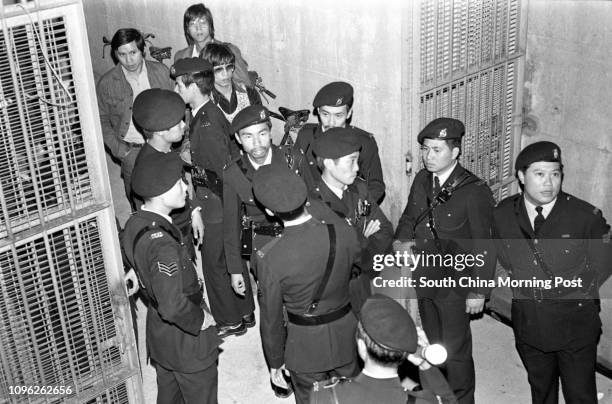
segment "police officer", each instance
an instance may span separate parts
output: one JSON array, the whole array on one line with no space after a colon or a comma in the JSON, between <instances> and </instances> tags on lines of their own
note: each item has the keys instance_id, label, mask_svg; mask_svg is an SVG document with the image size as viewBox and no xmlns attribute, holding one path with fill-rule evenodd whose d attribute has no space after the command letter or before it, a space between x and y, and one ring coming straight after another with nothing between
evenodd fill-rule
<instances>
[{"instance_id":1,"label":"police officer","mask_svg":"<svg viewBox=\"0 0 612 404\"><path fill-rule=\"evenodd\" d=\"M304 209L307 195L305 183L295 173L282 166L267 165L258 169L253 179L253 189L255 198L266 207L268 213L277 215L285 224L282 236L271 241L253 256L259 278L261 335L265 356L270 368L272 383L283 386L283 369L288 368L298 404L307 402L313 382L327 379L333 376L354 376L358 371L354 336L356 319L350 309L348 285L352 265L360 251L355 232L346 225L323 224L314 218ZM284 308L288 319L287 325L284 324Z\"/></svg>"},{"instance_id":2,"label":"police officer","mask_svg":"<svg viewBox=\"0 0 612 404\"><path fill-rule=\"evenodd\" d=\"M396 404L415 403L419 404L456 403L456 399L441 372L415 353L418 345L425 346L425 342L420 339L413 321L407 311L391 298L378 294L367 299L360 312L360 318L357 328L357 347L359 355L365 364L361 373L353 379L341 378L323 382L314 382L310 404L340 404L344 403L359 404L381 403ZM398 366L406 359L418 366L421 385L410 383L414 386L407 391L403 386L398 375Z\"/></svg>"},{"instance_id":3,"label":"police officer","mask_svg":"<svg viewBox=\"0 0 612 404\"><path fill-rule=\"evenodd\" d=\"M245 108L236 115L231 126L233 132L244 153L231 161L223 170L224 226L224 242L226 258L231 275L233 289L240 294L250 293L248 272L244 264L243 258L247 259L273 238L281 235L282 225L279 219L265 214L264 207L253 198L252 179L257 170L263 166L270 165L286 168L291 167L293 158L289 150L280 148L272 144L270 113L263 105L253 105Z\"/></svg>"},{"instance_id":4,"label":"police officer","mask_svg":"<svg viewBox=\"0 0 612 404\"><path fill-rule=\"evenodd\" d=\"M598 288L611 273L610 227L602 216L601 211L588 203L562 191L563 169L560 149L555 143L542 141L527 146L518 155L514 166L523 192L504 199L494 210L494 221L500 259L513 280L530 280L513 288L512 319L517 349L527 371L533 403L557 403L560 376L566 403L597 403L595 377L597 342L602 329L599 315Z\"/></svg>"},{"instance_id":5,"label":"police officer","mask_svg":"<svg viewBox=\"0 0 612 404\"><path fill-rule=\"evenodd\" d=\"M157 403L217 403L217 363L219 341L214 324L214 320L203 300L203 292L180 231L173 223L169 215L172 210L184 207L187 187L182 178L183 162L174 152L160 155L154 155L141 159L134 169L132 180L133 190L144 199L144 204L139 211L132 215L125 226L123 244L128 262L135 268L150 303L147 313L146 337L148 353L156 369L158 386Z\"/></svg>"},{"instance_id":6,"label":"police officer","mask_svg":"<svg viewBox=\"0 0 612 404\"><path fill-rule=\"evenodd\" d=\"M319 124L305 124L298 133L294 147L295 151L305 155L300 164L300 172L306 183L309 190L313 188L320 178L320 174L312 148L313 141L331 128L338 127L347 127L353 129L353 133L361 147L361 152L359 158L359 176L365 180L374 202L380 203L384 197L385 187L377 145L373 135L349 124L352 118L353 92L353 87L345 82L333 82L322 87L316 95L313 102L314 114L318 115Z\"/></svg>"},{"instance_id":7,"label":"police officer","mask_svg":"<svg viewBox=\"0 0 612 404\"><path fill-rule=\"evenodd\" d=\"M344 128L337 127L328 129L322 136L316 138L312 147L317 162L317 166L322 172L320 179L310 191L310 201L317 199L327 204L336 215L344 219L356 232L362 248L361 258L353 273L353 278L351 282L351 303L356 314L365 300L371 293L370 279L374 255L389 253L393 239L393 227L372 196L365 181L358 176L360 151L362 147L358 140L357 130L351 127ZM322 218L327 220L331 222L331 218Z\"/></svg>"},{"instance_id":8,"label":"police officer","mask_svg":"<svg viewBox=\"0 0 612 404\"><path fill-rule=\"evenodd\" d=\"M176 91L191 108L193 117L189 127L189 140L192 169L192 181L194 185L196 198L202 201L203 220L206 228L204 235L204 247L202 251L202 266L213 313L218 323L219 336L224 337L230 335L243 335L249 326L254 325L252 313L254 309L252 299L237 298L232 291L223 249L223 209L222 197L223 193L223 167L234 156L238 154L237 146L230 138L230 126L222 112L211 100L210 94L214 87L214 75L211 63L199 58L185 58L177 61L171 70L176 79ZM236 313L245 313L246 323ZM232 268L229 272L237 270Z\"/></svg>"},{"instance_id":9,"label":"police officer","mask_svg":"<svg viewBox=\"0 0 612 404\"><path fill-rule=\"evenodd\" d=\"M401 252L409 252L413 249L424 258L431 257L427 265L420 265L413 273L417 286L423 286L423 281L434 282L433 287L417 287L418 304L424 330L432 343L442 343L447 348L449 357L445 367L447 379L460 403L473 403L475 382L470 325L470 315L479 313L483 310L485 298L488 288L459 286L467 277L483 280L492 279L495 263L491 238L493 199L490 190L486 184L461 166L458 161L461 150L461 139L465 132L464 123L452 118L437 118L428 124L418 135L424 167L416 176L412 184L407 204L396 229L394 247ZM468 256L473 256L469 263L464 258ZM441 260L450 256L452 260Z\"/></svg>"},{"instance_id":10,"label":"police officer","mask_svg":"<svg viewBox=\"0 0 612 404\"><path fill-rule=\"evenodd\" d=\"M149 156L170 153L179 153L172 146L181 141L183 137L185 104L179 95L172 91L161 89L148 89L139 94L134 101L133 110L133 120L147 141L142 147L136 159L136 164L141 159ZM171 211L173 222L181 231L194 258L195 254L194 244L191 240L193 231L193 237L198 244L202 242L204 230L200 207L197 199L194 206L188 198L184 207ZM133 205L139 208L143 201L134 194Z\"/></svg>"}]
</instances>

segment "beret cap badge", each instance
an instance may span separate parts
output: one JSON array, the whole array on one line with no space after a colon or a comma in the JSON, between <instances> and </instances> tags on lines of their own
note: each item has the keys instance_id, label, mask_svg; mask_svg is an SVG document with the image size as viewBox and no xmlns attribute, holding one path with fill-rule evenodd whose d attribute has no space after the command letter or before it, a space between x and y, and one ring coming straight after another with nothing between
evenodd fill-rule
<instances>
[{"instance_id":1,"label":"beret cap badge","mask_svg":"<svg viewBox=\"0 0 612 404\"><path fill-rule=\"evenodd\" d=\"M342 105L343 99L341 96L340 98L338 98L336 102L336 106L338 106Z\"/></svg>"},{"instance_id":2,"label":"beret cap badge","mask_svg":"<svg viewBox=\"0 0 612 404\"><path fill-rule=\"evenodd\" d=\"M445 127L444 129L440 130L439 135L440 138L446 138L447 134L447 131Z\"/></svg>"},{"instance_id":3,"label":"beret cap badge","mask_svg":"<svg viewBox=\"0 0 612 404\"><path fill-rule=\"evenodd\" d=\"M556 148L554 148L553 151L553 157L556 159L560 158L559 157L558 149Z\"/></svg>"},{"instance_id":4,"label":"beret cap badge","mask_svg":"<svg viewBox=\"0 0 612 404\"><path fill-rule=\"evenodd\" d=\"M266 113L266 112L263 108L260 112L260 117L263 121L264 120L267 118Z\"/></svg>"}]
</instances>

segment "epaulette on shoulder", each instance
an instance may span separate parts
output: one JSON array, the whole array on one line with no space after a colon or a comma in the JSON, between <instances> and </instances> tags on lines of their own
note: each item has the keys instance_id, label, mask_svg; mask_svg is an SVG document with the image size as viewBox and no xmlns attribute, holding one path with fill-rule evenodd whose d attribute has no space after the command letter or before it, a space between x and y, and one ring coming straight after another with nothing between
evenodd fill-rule
<instances>
[{"instance_id":1,"label":"epaulette on shoulder","mask_svg":"<svg viewBox=\"0 0 612 404\"><path fill-rule=\"evenodd\" d=\"M236 164L237 164L238 160L239 160L243 157L240 155L238 155L231 159L224 165L223 170L224 171L228 169L232 166Z\"/></svg>"},{"instance_id":2,"label":"epaulette on shoulder","mask_svg":"<svg viewBox=\"0 0 612 404\"><path fill-rule=\"evenodd\" d=\"M257 256L261 259L262 258L264 258L266 253L269 252L282 236L282 233L280 237L276 237L272 239L256 252Z\"/></svg>"},{"instance_id":3,"label":"epaulette on shoulder","mask_svg":"<svg viewBox=\"0 0 612 404\"><path fill-rule=\"evenodd\" d=\"M585 213L594 215L596 216L601 214L600 209L589 203L570 194L565 194L564 192L563 196L566 200L568 204L569 204L574 208L579 210Z\"/></svg>"},{"instance_id":4,"label":"epaulette on shoulder","mask_svg":"<svg viewBox=\"0 0 612 404\"><path fill-rule=\"evenodd\" d=\"M366 136L369 138L374 139L374 135L373 134L362 129L358 127L350 125L352 126L350 127L356 131L358 135Z\"/></svg>"},{"instance_id":5,"label":"epaulette on shoulder","mask_svg":"<svg viewBox=\"0 0 612 404\"><path fill-rule=\"evenodd\" d=\"M333 378L327 380L315 382L313 384L313 390L315 391L319 391L319 390L332 388L340 384L348 383L352 383L352 379L345 377L331 377Z\"/></svg>"}]
</instances>

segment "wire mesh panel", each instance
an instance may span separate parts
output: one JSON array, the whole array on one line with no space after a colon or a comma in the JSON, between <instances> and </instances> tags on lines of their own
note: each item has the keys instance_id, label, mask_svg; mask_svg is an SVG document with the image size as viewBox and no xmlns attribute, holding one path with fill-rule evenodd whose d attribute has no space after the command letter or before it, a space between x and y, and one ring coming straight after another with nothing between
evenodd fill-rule
<instances>
[{"instance_id":1,"label":"wire mesh panel","mask_svg":"<svg viewBox=\"0 0 612 404\"><path fill-rule=\"evenodd\" d=\"M62 215L68 214L93 202L82 133L71 70L72 63L66 36L66 26L62 17L42 21L40 27L38 22L8 28L0 35L0 131L3 135L0 141L0 191L4 196L0 226L0 237L7 237L12 233L23 231Z\"/></svg>"},{"instance_id":2,"label":"wire mesh panel","mask_svg":"<svg viewBox=\"0 0 612 404\"><path fill-rule=\"evenodd\" d=\"M60 5L52 0L38 0L0 8L0 180L0 403L116 403L141 402L140 378L129 306L122 278L123 272L95 101L94 87L80 0L63 0Z\"/></svg>"},{"instance_id":3,"label":"wire mesh panel","mask_svg":"<svg viewBox=\"0 0 612 404\"><path fill-rule=\"evenodd\" d=\"M466 135L463 140L461 161L462 165L486 181L497 193L498 199L509 195L512 172L513 150L518 137L514 133L512 122L521 101L517 95L517 66L522 55L519 48L520 0L421 0L421 93L420 124L421 128L437 117L452 117L463 121L466 127Z\"/></svg>"}]
</instances>

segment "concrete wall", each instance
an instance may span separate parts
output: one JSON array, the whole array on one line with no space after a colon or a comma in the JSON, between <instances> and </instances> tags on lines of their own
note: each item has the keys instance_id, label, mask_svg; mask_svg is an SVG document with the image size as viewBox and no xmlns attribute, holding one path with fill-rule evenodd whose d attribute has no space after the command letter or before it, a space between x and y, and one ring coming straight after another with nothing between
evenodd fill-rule
<instances>
[{"instance_id":1,"label":"concrete wall","mask_svg":"<svg viewBox=\"0 0 612 404\"><path fill-rule=\"evenodd\" d=\"M564 190L586 200L603 210L604 216L612 221L612 72L612 54L609 47L612 42L612 1L566 1L530 0L528 13L527 48L524 107L531 127L523 132L523 146L542 139L556 142L562 149L565 167Z\"/></svg>"},{"instance_id":2,"label":"concrete wall","mask_svg":"<svg viewBox=\"0 0 612 404\"><path fill-rule=\"evenodd\" d=\"M413 4L399 0L387 1L384 6L376 2L360 0L323 1L275 0L264 1L246 0L212 0L204 2L213 12L216 38L236 44L241 50L251 69L257 70L268 88L279 96L267 106L275 110L281 105L294 109L310 107L315 93L323 85L331 81L346 80L354 86L356 94L353 124L374 133L380 149L388 195L383 207L396 221L406 200L408 181L404 171L404 154L409 143L402 132L402 87L402 69L411 59L406 55L402 29L405 21L410 15ZM101 58L102 36L110 38L116 29L129 26L155 33L154 46L172 46L173 52L186 46L182 26L183 12L193 1L135 0L84 0L84 4L94 69L99 76L113 65L107 47L105 60ZM279 121L275 121L277 131L282 128Z\"/></svg>"}]
</instances>

